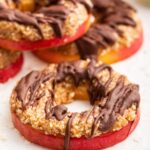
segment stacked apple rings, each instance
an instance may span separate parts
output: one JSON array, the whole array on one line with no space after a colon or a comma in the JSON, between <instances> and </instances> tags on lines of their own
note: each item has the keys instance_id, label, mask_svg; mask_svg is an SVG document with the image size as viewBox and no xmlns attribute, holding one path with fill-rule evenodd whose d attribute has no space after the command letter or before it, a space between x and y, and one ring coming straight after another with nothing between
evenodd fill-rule
<instances>
[{"instance_id":1,"label":"stacked apple rings","mask_svg":"<svg viewBox=\"0 0 150 150\"><path fill-rule=\"evenodd\" d=\"M15 1L11 0L9 1L0 1L0 47L9 51L13 51L36 50L40 49L49 48L66 44L75 40L82 36L88 29L90 26L91 18L90 10L93 4L88 1L61 0L51 1L40 1L30 0Z\"/></svg>"},{"instance_id":2,"label":"stacked apple rings","mask_svg":"<svg viewBox=\"0 0 150 150\"><path fill-rule=\"evenodd\" d=\"M9 50L16 54L20 51L30 50L37 56L43 60L52 63L45 69L41 71L32 71L21 79L17 84L12 93L10 100L12 118L14 125L26 139L32 142L48 148L60 150L62 149L67 150L96 150L106 148L114 145L126 139L135 128L139 120L139 107L140 101L139 86L129 81L126 76L120 74L114 71L111 66L107 65L127 58L136 52L140 47L143 40L142 27L140 21L134 8L122 0L38 0L29 0L15 1L11 0L1 2L0 11L0 47ZM89 100L92 108L82 112L70 112L65 105L77 99L82 99ZM22 56L21 52L15 57L16 62ZM14 62L13 58L10 62ZM7 57L10 55L7 52ZM6 66L4 61L3 66Z\"/></svg>"}]
</instances>

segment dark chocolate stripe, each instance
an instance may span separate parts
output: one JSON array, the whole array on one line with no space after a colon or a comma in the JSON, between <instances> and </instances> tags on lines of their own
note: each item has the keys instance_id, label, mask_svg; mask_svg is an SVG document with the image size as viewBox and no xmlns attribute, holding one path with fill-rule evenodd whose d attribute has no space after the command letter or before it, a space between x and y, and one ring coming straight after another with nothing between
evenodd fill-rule
<instances>
[{"instance_id":1,"label":"dark chocolate stripe","mask_svg":"<svg viewBox=\"0 0 150 150\"><path fill-rule=\"evenodd\" d=\"M115 35L116 31L111 27L105 24L106 25L97 25L99 24L95 25L88 31L86 35L82 37L78 40L77 39L76 44L78 48L79 53L82 59L85 59L92 55L97 55L99 50L99 49L103 48L107 48L108 46L112 45L116 42L116 38Z\"/></svg>"},{"instance_id":2,"label":"dark chocolate stripe","mask_svg":"<svg viewBox=\"0 0 150 150\"><path fill-rule=\"evenodd\" d=\"M94 105L95 101L102 98L102 97L106 96L106 93L107 87L111 79L112 69L110 66L103 64L97 67L93 67L95 66L95 63L93 63L92 60L88 67L88 73L89 81L89 85L90 85L88 90L90 101L91 104ZM105 84L101 84L100 79L98 79L97 74L102 72L103 71L106 70L109 72L109 77L106 83Z\"/></svg>"},{"instance_id":3,"label":"dark chocolate stripe","mask_svg":"<svg viewBox=\"0 0 150 150\"><path fill-rule=\"evenodd\" d=\"M62 37L63 32L62 34L62 32L63 24L68 15L69 11L65 6L61 5L54 5L50 7L48 7L42 8L42 9L38 11L40 13L44 15L46 17L44 18L45 17L39 18L38 17L39 22L44 22L42 23L46 22L49 23L52 27L55 33L58 37Z\"/></svg>"},{"instance_id":4,"label":"dark chocolate stripe","mask_svg":"<svg viewBox=\"0 0 150 150\"><path fill-rule=\"evenodd\" d=\"M67 123L65 135L64 146L64 150L68 150L69 148L70 138L71 136L70 133L71 135L70 131L71 133L71 128L74 117L75 119L76 113L75 113L73 114L72 114Z\"/></svg>"},{"instance_id":5,"label":"dark chocolate stripe","mask_svg":"<svg viewBox=\"0 0 150 150\"><path fill-rule=\"evenodd\" d=\"M46 82L48 80L53 77L53 74L45 74L41 72L35 71L33 71L30 73L21 80L20 81L17 86L15 90L17 94L17 98L21 101L22 101L23 108L25 109L29 106L34 105L34 103L38 100L41 95L40 96L37 94L37 90L38 90L41 84L42 83ZM30 92L29 96L28 93L28 92ZM44 94L43 92L42 97Z\"/></svg>"},{"instance_id":6,"label":"dark chocolate stripe","mask_svg":"<svg viewBox=\"0 0 150 150\"><path fill-rule=\"evenodd\" d=\"M61 64L58 65L57 69L57 73L56 82L60 82L64 80L66 77L67 76L71 76L74 80L75 85L78 86L81 81L87 78L87 73L84 68L82 69L79 67L81 62L82 61L75 61L77 62L68 63L70 62L65 62Z\"/></svg>"},{"instance_id":7,"label":"dark chocolate stripe","mask_svg":"<svg viewBox=\"0 0 150 150\"><path fill-rule=\"evenodd\" d=\"M101 121L100 127L102 131L106 131L106 130L110 129L116 120L116 116L115 113L119 113L119 114L123 115L123 112L130 107L131 107L132 104L136 104L138 108L138 105L140 100L140 96L139 94L137 85L124 85L125 79L124 77L120 77L118 80L118 81L115 88L108 94L108 98L106 104L102 109L100 113L100 123Z\"/></svg>"},{"instance_id":8,"label":"dark chocolate stripe","mask_svg":"<svg viewBox=\"0 0 150 150\"><path fill-rule=\"evenodd\" d=\"M66 106L62 105L58 105L53 108L52 109L52 116L53 116L59 121L63 120L66 116L67 114L68 108Z\"/></svg>"},{"instance_id":9,"label":"dark chocolate stripe","mask_svg":"<svg viewBox=\"0 0 150 150\"><path fill-rule=\"evenodd\" d=\"M131 11L135 11L135 9L125 2L121 0L93 0L94 7L93 11L96 15L100 15L100 16L95 25L93 25L85 35L76 41L76 43L81 59L91 58L91 56L97 57L98 54L102 52L103 51L99 51L102 50L116 43L117 41L115 34L118 34L118 36L123 36L123 35L122 31L118 28L118 25L124 25L134 27L136 27L136 23L131 15Z\"/></svg>"},{"instance_id":10,"label":"dark chocolate stripe","mask_svg":"<svg viewBox=\"0 0 150 150\"><path fill-rule=\"evenodd\" d=\"M43 23L47 23L51 25L53 29L56 36L58 37L62 37L63 27L65 21L70 11L70 10L63 5L59 4L59 1L55 1L55 3L53 0L48 2L48 4L51 6L44 7L39 10L35 13L26 12L22 12L18 10L11 9L1 6L0 9L0 20L4 20L12 22L16 22L20 24L29 25L33 26L38 30L40 35L41 35L41 38L44 38L43 33L40 27L40 24ZM87 7L87 3L82 1L83 2L78 1L80 2L75 1L77 2L75 3L79 3L86 4Z\"/></svg>"},{"instance_id":11,"label":"dark chocolate stripe","mask_svg":"<svg viewBox=\"0 0 150 150\"><path fill-rule=\"evenodd\" d=\"M31 13L23 13L17 10L15 10L4 8L0 8L0 20L3 20L13 22L17 22L21 24L34 26L36 29L37 27L37 29L42 37L43 37L43 34L37 19L34 17L33 16Z\"/></svg>"}]
</instances>

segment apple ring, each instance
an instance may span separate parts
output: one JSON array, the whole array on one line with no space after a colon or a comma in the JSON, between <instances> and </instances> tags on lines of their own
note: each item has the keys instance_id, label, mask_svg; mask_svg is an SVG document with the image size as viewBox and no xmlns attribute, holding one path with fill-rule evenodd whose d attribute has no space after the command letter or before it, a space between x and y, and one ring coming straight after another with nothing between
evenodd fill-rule
<instances>
[{"instance_id":1,"label":"apple ring","mask_svg":"<svg viewBox=\"0 0 150 150\"><path fill-rule=\"evenodd\" d=\"M78 1L71 0L60 0L52 1L54 0L48 1L39 1L31 0L13 1L4 1L0 2L0 46L7 49L14 50L33 50L53 47L63 45L69 42L73 41L78 38L86 32L90 25L90 9L92 5L89 0L76 0Z\"/></svg>"},{"instance_id":2,"label":"apple ring","mask_svg":"<svg viewBox=\"0 0 150 150\"><path fill-rule=\"evenodd\" d=\"M138 85L132 83L124 76L114 71L111 67L100 62L98 64L95 60L87 61L67 62L60 64L52 64L44 70L40 71L33 71L21 79L14 89L10 100L13 122L15 126L25 138L34 143L53 149L57 149L74 150L80 150L84 149L91 150L95 150L109 147L122 141L130 134L137 124L139 117L139 106L140 98ZM64 104L69 103L78 98L90 100L90 104L94 107L83 112L70 112Z\"/></svg>"},{"instance_id":3,"label":"apple ring","mask_svg":"<svg viewBox=\"0 0 150 150\"><path fill-rule=\"evenodd\" d=\"M131 56L137 52L140 48L142 44L143 40L143 32L142 28L141 23L134 8L125 2L121 0L93 0L94 7L93 10L93 14L95 18L94 24L93 24L85 35L73 42L65 45L48 49L36 51L34 53L35 55L46 62L59 63L66 61L73 61L81 59L85 59L93 56L107 64L111 64L125 59Z\"/></svg>"}]
</instances>

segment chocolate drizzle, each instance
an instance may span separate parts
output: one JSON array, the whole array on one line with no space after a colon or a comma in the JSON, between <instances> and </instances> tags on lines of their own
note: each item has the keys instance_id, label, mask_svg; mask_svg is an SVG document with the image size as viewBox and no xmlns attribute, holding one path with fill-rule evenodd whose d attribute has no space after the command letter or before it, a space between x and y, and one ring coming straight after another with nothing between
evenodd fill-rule
<instances>
[{"instance_id":1,"label":"chocolate drizzle","mask_svg":"<svg viewBox=\"0 0 150 150\"><path fill-rule=\"evenodd\" d=\"M42 82L43 83L50 79L53 76L50 74L47 75L37 71L34 71L30 73L21 80L18 84L18 85L15 90L17 93L17 97L21 102L22 100L23 108L25 109L29 106L34 105L36 101L40 99L43 95L44 97L44 92L42 95L38 95L37 91L39 88Z\"/></svg>"},{"instance_id":2,"label":"chocolate drizzle","mask_svg":"<svg viewBox=\"0 0 150 150\"><path fill-rule=\"evenodd\" d=\"M97 24L93 26L87 33L87 34L78 40L77 39L76 44L78 48L80 55L82 59L85 59L92 55L96 55L98 54L98 50L101 48L107 48L107 46L112 45L116 42L115 31L114 29L106 25L99 25Z\"/></svg>"},{"instance_id":3,"label":"chocolate drizzle","mask_svg":"<svg viewBox=\"0 0 150 150\"><path fill-rule=\"evenodd\" d=\"M63 26L66 19L68 15L71 10L70 10L60 3L61 0L55 0L57 1L51 0L48 2L48 6L42 8L36 12L35 13L27 12L22 12L18 10L10 9L1 5L0 6L0 20L3 20L12 22L16 22L20 24L29 25L33 26L38 30L40 35L41 35L41 38L44 38L43 32L41 29L40 25L41 23L50 24L50 25L53 29L56 36L58 37L62 37L63 35ZM78 1L87 7L88 5L89 4L83 1L85 0ZM77 1L76 2L77 4Z\"/></svg>"},{"instance_id":4,"label":"chocolate drizzle","mask_svg":"<svg viewBox=\"0 0 150 150\"><path fill-rule=\"evenodd\" d=\"M65 6L61 5L53 5L53 6L42 8L43 9L39 10L39 13L43 14L46 17L38 18L40 22L46 23L44 22L46 22L50 24L53 28L55 32L55 33L58 37L62 37L63 32L62 34L63 23L67 17L69 12L69 11Z\"/></svg>"},{"instance_id":5,"label":"chocolate drizzle","mask_svg":"<svg viewBox=\"0 0 150 150\"><path fill-rule=\"evenodd\" d=\"M128 9L123 9L119 7L116 8L116 9L108 11L108 12L106 11L104 16L102 17L101 21L106 24L115 28L117 28L117 25L125 25L129 26L136 27L136 23L131 16L131 14L130 14Z\"/></svg>"},{"instance_id":6,"label":"chocolate drizzle","mask_svg":"<svg viewBox=\"0 0 150 150\"><path fill-rule=\"evenodd\" d=\"M65 135L64 146L64 150L68 150L69 148L70 138L71 136L70 135L72 123L74 118L75 118L76 114L77 113L75 113L71 115L67 123Z\"/></svg>"},{"instance_id":7,"label":"chocolate drizzle","mask_svg":"<svg viewBox=\"0 0 150 150\"><path fill-rule=\"evenodd\" d=\"M37 27L37 29L42 37L43 37L42 31L38 22L36 18L31 15L33 14L29 13L23 13L17 10L8 9L3 7L0 7L0 20L3 20L13 22L17 22L21 24L30 25L34 26L36 29Z\"/></svg>"},{"instance_id":8,"label":"chocolate drizzle","mask_svg":"<svg viewBox=\"0 0 150 150\"><path fill-rule=\"evenodd\" d=\"M90 101L91 104L94 105L95 101L100 99L105 96L106 96L106 94L107 86L108 86L110 81L111 81L112 68L110 66L103 64L97 67L95 67L95 62L91 61L88 67L89 68L88 71L89 85L91 85L88 90ZM109 77L106 83L104 84L101 83L99 78L97 77L98 73L101 73L103 71L106 70L109 72Z\"/></svg>"},{"instance_id":9,"label":"chocolate drizzle","mask_svg":"<svg viewBox=\"0 0 150 150\"><path fill-rule=\"evenodd\" d=\"M102 13L102 19L101 17L100 22L108 25L117 28L117 25L126 25L134 27L136 26L136 24L132 16L131 17L131 12L135 12L135 9L130 6L130 5L125 2L121 0L107 0L104 2L96 0L93 0L94 5L96 10L97 11L101 13Z\"/></svg>"},{"instance_id":10,"label":"chocolate drizzle","mask_svg":"<svg viewBox=\"0 0 150 150\"><path fill-rule=\"evenodd\" d=\"M94 5L94 8L97 9L104 9L108 8L113 7L115 6L113 0L92 0Z\"/></svg>"},{"instance_id":11,"label":"chocolate drizzle","mask_svg":"<svg viewBox=\"0 0 150 150\"><path fill-rule=\"evenodd\" d=\"M49 98L48 96L48 99L45 105L45 115L46 119L50 119L52 116L52 110L54 98L54 93L53 89L48 91L50 92L50 96Z\"/></svg>"},{"instance_id":12,"label":"chocolate drizzle","mask_svg":"<svg viewBox=\"0 0 150 150\"><path fill-rule=\"evenodd\" d=\"M106 131L110 129L113 125L116 119L116 113L123 115L123 111L124 113L125 109L127 109L133 104L134 104L138 105L140 98L139 94L138 93L138 87L137 85L133 85L129 84L130 85L124 85L124 77L121 76L118 80L118 81L115 87L107 96L107 101L104 107L102 108L101 109L99 117L100 121L100 127L101 131ZM125 104L128 103L128 105Z\"/></svg>"},{"instance_id":13,"label":"chocolate drizzle","mask_svg":"<svg viewBox=\"0 0 150 150\"><path fill-rule=\"evenodd\" d=\"M117 118L116 119L117 114L123 115L124 111L130 107L134 104L138 107L140 102L139 87L134 84L125 84L125 76L120 76L116 82L118 82L114 86L112 90L108 91L110 85L113 79L112 75L113 71L111 67L107 65L103 64L98 65L96 61L94 59L88 63L86 67L81 67L83 62L84 61L68 62L62 63L57 65L57 73L55 74L51 72L47 73L34 71L29 74L21 80L16 88L17 98L21 101L24 108L27 108L27 106L31 106L37 101L39 96L37 91L40 87L40 85L48 80L52 80L52 89L49 91L51 95L46 103L45 108L46 119L54 118L59 121L63 120L67 116L69 119L66 128L65 140L64 149L67 150L69 147L69 143L71 135L70 130L71 130L72 122L77 113L70 115L67 109L64 105L57 105L53 103L55 101L54 94L55 85L60 82L65 81L66 77L70 76L74 81L75 86L78 87L82 81L86 81L89 86L88 92L90 101L93 108L90 113L88 111L83 113L82 114L84 120L87 120L92 114L94 120L91 131L91 137L95 136L95 131L98 130L103 131L107 131L112 128ZM103 71L107 71L108 78L105 76L106 79L105 82L102 82L102 77ZM98 111L98 114L94 113Z\"/></svg>"},{"instance_id":14,"label":"chocolate drizzle","mask_svg":"<svg viewBox=\"0 0 150 150\"><path fill-rule=\"evenodd\" d=\"M57 3L61 0L47 0L46 2L46 6L48 6L52 4L59 4Z\"/></svg>"},{"instance_id":15,"label":"chocolate drizzle","mask_svg":"<svg viewBox=\"0 0 150 150\"><path fill-rule=\"evenodd\" d=\"M109 7L111 10L117 7L119 7L125 9L136 11L133 7L124 1L122 0L107 0L103 1L99 0L92 0L92 1L94 5L94 9L98 9L96 10L101 11L108 9Z\"/></svg>"},{"instance_id":16,"label":"chocolate drizzle","mask_svg":"<svg viewBox=\"0 0 150 150\"><path fill-rule=\"evenodd\" d=\"M23 105L23 107L26 107L29 103L32 99L33 101L33 96L34 95L37 88L38 83L40 79L40 72L36 71L34 71L32 72L22 79L18 84L18 85L15 90L16 90L17 94L17 98L22 101ZM27 96L29 90L32 93L34 94L32 95L30 95L29 99Z\"/></svg>"},{"instance_id":17,"label":"chocolate drizzle","mask_svg":"<svg viewBox=\"0 0 150 150\"><path fill-rule=\"evenodd\" d=\"M123 36L122 32L118 27L118 25L124 25L134 27L136 27L136 23L131 15L131 12L135 12L135 9L123 1L121 0L93 0L94 7L93 12L96 16L100 14L101 18L100 16L97 20L96 24L93 25L85 35L78 40L77 40L76 44L78 48L79 53L82 59L90 58L92 56L97 56L99 51L108 47L111 46L116 43L117 40L116 35L121 36Z\"/></svg>"},{"instance_id":18,"label":"chocolate drizzle","mask_svg":"<svg viewBox=\"0 0 150 150\"><path fill-rule=\"evenodd\" d=\"M52 110L52 116L56 117L56 119L60 121L64 119L67 114L67 109L68 111L67 107L66 107L63 105L59 105L55 106Z\"/></svg>"},{"instance_id":19,"label":"chocolate drizzle","mask_svg":"<svg viewBox=\"0 0 150 150\"><path fill-rule=\"evenodd\" d=\"M74 80L75 85L78 86L81 81L86 78L87 73L86 73L84 68L82 69L79 67L81 62L79 61L75 62L71 62L73 63L65 62L63 63L58 65L57 71L58 73L57 72L56 82L60 82L64 80L66 77L67 76L71 76Z\"/></svg>"}]
</instances>

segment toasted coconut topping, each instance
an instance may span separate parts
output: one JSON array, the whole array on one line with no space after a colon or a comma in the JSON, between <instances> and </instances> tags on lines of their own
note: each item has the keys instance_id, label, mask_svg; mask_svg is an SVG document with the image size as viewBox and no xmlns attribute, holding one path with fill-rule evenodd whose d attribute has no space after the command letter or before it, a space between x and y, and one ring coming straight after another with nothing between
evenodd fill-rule
<instances>
[{"instance_id":1,"label":"toasted coconut topping","mask_svg":"<svg viewBox=\"0 0 150 150\"><path fill-rule=\"evenodd\" d=\"M45 4L32 12L23 12L20 10L14 9L7 7L5 7L10 5L9 4L5 6L1 5L0 8L0 38L4 38L17 41L21 40L25 40L36 41L42 39L48 39L74 35L79 27L88 19L89 10L91 6L89 2L87 1L78 1L70 0L72 1L64 0L60 0L52 2ZM33 3L29 4L33 6ZM22 3L22 1L19 2Z\"/></svg>"},{"instance_id":2,"label":"toasted coconut topping","mask_svg":"<svg viewBox=\"0 0 150 150\"><path fill-rule=\"evenodd\" d=\"M129 121L134 121L139 105L140 100L139 89L138 85L132 83L128 81L126 77L115 72L111 67L100 62L98 63L94 60L80 61L67 63L57 64L51 64L49 67L42 71L34 71L30 73L26 76L21 79L14 90L11 97L11 107L12 113L14 113L18 116L22 123L26 124L30 124L33 128L44 131L45 134L54 135L65 135L65 142L66 144L71 137L79 137L83 136L88 137L98 136L101 134L112 131L118 130L127 125ZM81 97L89 100L91 105L93 106L92 109L79 113L69 112L67 108L64 104L72 102L73 100Z\"/></svg>"},{"instance_id":3,"label":"toasted coconut topping","mask_svg":"<svg viewBox=\"0 0 150 150\"><path fill-rule=\"evenodd\" d=\"M2 49L0 49L0 69L2 69L6 68L13 63L20 57L21 53L19 52L12 52Z\"/></svg>"}]
</instances>

